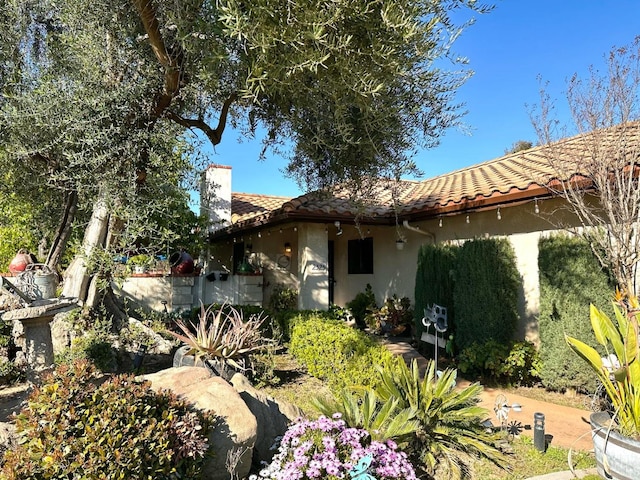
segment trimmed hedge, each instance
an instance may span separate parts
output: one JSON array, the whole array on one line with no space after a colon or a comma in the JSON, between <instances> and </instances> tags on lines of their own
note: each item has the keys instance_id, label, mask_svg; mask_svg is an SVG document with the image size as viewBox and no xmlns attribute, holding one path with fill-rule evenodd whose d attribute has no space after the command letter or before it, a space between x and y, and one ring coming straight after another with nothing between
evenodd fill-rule
<instances>
[{"instance_id":1,"label":"trimmed hedge","mask_svg":"<svg viewBox=\"0 0 640 480\"><path fill-rule=\"evenodd\" d=\"M589 314L589 305L593 303L609 315L613 315L611 303L614 286L612 279L602 267L585 240L578 238L559 235L549 238L540 239L539 244L540 306L539 322L540 354L543 364L541 372L542 381L546 388L560 391L568 389L592 392L596 386L596 379L588 365L575 354L567 345L564 338L565 334L575 337L596 348L597 344L590 325Z\"/></svg>"},{"instance_id":2,"label":"trimmed hedge","mask_svg":"<svg viewBox=\"0 0 640 480\"><path fill-rule=\"evenodd\" d=\"M446 307L449 329L449 333L455 333L456 326L453 290L454 274L456 262L456 254L458 247L440 244L436 245L426 244L419 249L414 296L415 300L414 318L416 327L417 336L420 337L424 329L422 322L424 314L424 309L436 304Z\"/></svg>"},{"instance_id":3,"label":"trimmed hedge","mask_svg":"<svg viewBox=\"0 0 640 480\"><path fill-rule=\"evenodd\" d=\"M518 310L518 293L522 288L522 281L518 271L512 246L507 239L477 239L463 243L457 252L456 270L453 294L457 328L455 338L457 348L461 350L475 343L483 344L491 339L507 345L513 338L519 317Z\"/></svg>"},{"instance_id":4,"label":"trimmed hedge","mask_svg":"<svg viewBox=\"0 0 640 480\"><path fill-rule=\"evenodd\" d=\"M347 325L342 321L323 318L317 314L306 318L298 317L293 325L289 350L292 355L305 366L310 374L316 377L327 381L330 389L335 392L345 387L355 385L376 386L380 376L376 367L391 362L393 355L384 347L362 332Z\"/></svg>"}]
</instances>

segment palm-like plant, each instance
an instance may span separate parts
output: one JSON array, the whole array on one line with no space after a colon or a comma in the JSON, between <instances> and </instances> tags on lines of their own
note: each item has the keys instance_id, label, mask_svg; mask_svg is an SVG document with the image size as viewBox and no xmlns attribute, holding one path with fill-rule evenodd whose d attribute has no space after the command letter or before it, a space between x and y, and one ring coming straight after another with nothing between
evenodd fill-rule
<instances>
[{"instance_id":1,"label":"palm-like plant","mask_svg":"<svg viewBox=\"0 0 640 480\"><path fill-rule=\"evenodd\" d=\"M176 324L184 334L169 332L189 347L187 355L195 355L196 359L200 358L217 361L228 364L237 369L244 370L244 360L250 353L266 349L271 344L270 340L263 337L260 332L260 328L265 319L262 313L258 315L251 315L249 319L245 321L242 312L230 306L223 305L214 312L213 305L206 309L202 304L197 326L192 321L188 324L181 320L175 320Z\"/></svg>"},{"instance_id":2,"label":"palm-like plant","mask_svg":"<svg viewBox=\"0 0 640 480\"><path fill-rule=\"evenodd\" d=\"M384 441L390 439L401 445L408 442L415 432L419 425L415 418L415 411L410 408L399 408L399 399L391 399L383 403L371 387L363 387L354 392L348 389L343 389L331 399L317 397L312 399L312 403L319 412L330 418L335 413L340 413L343 420L349 428L361 428L368 431L373 441Z\"/></svg>"},{"instance_id":3,"label":"palm-like plant","mask_svg":"<svg viewBox=\"0 0 640 480\"><path fill-rule=\"evenodd\" d=\"M505 467L503 454L495 447L496 435L486 429L483 424L489 416L487 410L478 406L482 386L476 383L462 389L455 389L456 370L445 370L440 376L436 375L435 365L431 361L422 379L415 359L409 368L401 358L390 365L381 368L382 383L377 389L378 396L385 402L397 400L400 409L413 409L418 426L410 448L422 467L430 475L446 475L454 479L468 478L472 476L471 465L473 459L483 457L500 466Z\"/></svg>"},{"instance_id":4,"label":"palm-like plant","mask_svg":"<svg viewBox=\"0 0 640 480\"><path fill-rule=\"evenodd\" d=\"M590 320L597 342L602 345L606 353L606 358L615 360L606 365L601 356L595 349L581 341L568 336L565 337L569 346L593 368L613 405L615 419L622 435L633 437L640 437L640 359L639 326L640 304L635 296L625 296L617 291L614 305L615 323L605 314L592 305L590 307Z\"/></svg>"}]
</instances>

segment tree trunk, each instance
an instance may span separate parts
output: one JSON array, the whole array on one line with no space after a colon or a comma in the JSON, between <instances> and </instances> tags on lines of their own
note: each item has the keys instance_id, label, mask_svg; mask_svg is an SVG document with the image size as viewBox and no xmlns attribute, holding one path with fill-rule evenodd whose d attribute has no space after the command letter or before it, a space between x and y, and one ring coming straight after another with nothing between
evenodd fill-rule
<instances>
[{"instance_id":1,"label":"tree trunk","mask_svg":"<svg viewBox=\"0 0 640 480\"><path fill-rule=\"evenodd\" d=\"M45 263L49 267L54 271L56 271L61 258L65 251L68 240L72 232L72 225L76 215L78 198L77 191L73 190L67 193L64 210L62 215L61 220L55 235Z\"/></svg>"},{"instance_id":2,"label":"tree trunk","mask_svg":"<svg viewBox=\"0 0 640 480\"><path fill-rule=\"evenodd\" d=\"M92 215L88 225L86 229L80 254L75 257L67 269L64 276L63 296L71 298L77 298L79 302L85 303L89 297L89 288L91 281L91 277L88 273L87 262L95 250L103 247L106 239L110 217L107 203L100 195L94 205ZM91 295L92 302L95 302L97 295ZM86 305L91 308L97 305Z\"/></svg>"}]
</instances>

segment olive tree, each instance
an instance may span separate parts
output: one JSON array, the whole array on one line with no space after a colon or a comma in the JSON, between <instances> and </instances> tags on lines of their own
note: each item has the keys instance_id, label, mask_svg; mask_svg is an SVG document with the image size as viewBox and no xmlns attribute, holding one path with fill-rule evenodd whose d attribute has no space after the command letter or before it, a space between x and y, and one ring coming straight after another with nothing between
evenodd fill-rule
<instances>
[{"instance_id":1,"label":"olive tree","mask_svg":"<svg viewBox=\"0 0 640 480\"><path fill-rule=\"evenodd\" d=\"M66 192L68 214L75 205L91 214L81 250L66 278L65 295L86 297L88 280L87 260L106 247L124 225L117 209L131 211L154 171L167 170L184 173L189 167L176 152L197 133L214 146L220 143L229 122L247 136L254 136L262 126L264 151L272 150L289 158L288 174L308 189L324 189L341 182L362 193L380 177L395 179L418 171L411 157L417 148L436 145L443 130L457 123L461 112L452 95L471 73L460 65L443 70L443 57L464 64L449 48L465 26L453 23L450 12L463 8L482 13L491 9L472 0L255 0L177 0L164 2L151 0L9 0L0 7L2 90L0 131L7 134L5 164L45 179L48 186Z\"/></svg>"}]
</instances>

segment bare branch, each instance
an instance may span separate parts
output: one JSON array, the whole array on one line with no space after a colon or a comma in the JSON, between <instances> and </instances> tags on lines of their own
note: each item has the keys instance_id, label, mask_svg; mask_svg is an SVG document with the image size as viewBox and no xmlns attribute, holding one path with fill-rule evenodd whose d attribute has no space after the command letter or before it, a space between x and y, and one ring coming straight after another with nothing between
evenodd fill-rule
<instances>
[{"instance_id":1,"label":"bare branch","mask_svg":"<svg viewBox=\"0 0 640 480\"><path fill-rule=\"evenodd\" d=\"M236 99L237 95L233 92L225 101L223 105L217 127L213 129L204 121L201 119L187 119L170 110L167 111L166 116L173 121L186 128L195 128L200 130L204 133L214 146L219 144L222 140L222 136L226 126L226 121L228 116L228 112L231 105Z\"/></svg>"}]
</instances>

